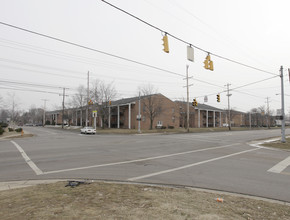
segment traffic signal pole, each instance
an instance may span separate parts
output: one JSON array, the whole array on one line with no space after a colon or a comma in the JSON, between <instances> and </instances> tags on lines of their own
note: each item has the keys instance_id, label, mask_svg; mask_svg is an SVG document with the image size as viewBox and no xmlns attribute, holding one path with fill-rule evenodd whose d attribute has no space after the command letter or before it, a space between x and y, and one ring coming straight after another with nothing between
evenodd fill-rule
<instances>
[{"instance_id":1,"label":"traffic signal pole","mask_svg":"<svg viewBox=\"0 0 290 220\"><path fill-rule=\"evenodd\" d=\"M189 78L193 78L191 77L189 77L188 74L189 65L186 65L186 76L185 81L186 79L187 96L187 104L186 102L187 106L187 131L189 134L189 86L191 86L194 84L189 85Z\"/></svg>"},{"instance_id":2,"label":"traffic signal pole","mask_svg":"<svg viewBox=\"0 0 290 220\"><path fill-rule=\"evenodd\" d=\"M282 65L280 69L281 75L280 73L281 83L281 106L282 104L281 109L282 119L281 134L282 138L281 136L281 142L284 143L286 142L285 135L285 120L284 103L284 89L283 72L283 67Z\"/></svg>"},{"instance_id":3,"label":"traffic signal pole","mask_svg":"<svg viewBox=\"0 0 290 220\"><path fill-rule=\"evenodd\" d=\"M230 107L230 98L231 94L229 94L229 88L230 84L229 83L225 86L227 86L227 90L228 102L228 125L230 131L231 129L231 122Z\"/></svg>"},{"instance_id":4,"label":"traffic signal pole","mask_svg":"<svg viewBox=\"0 0 290 220\"><path fill-rule=\"evenodd\" d=\"M189 91L188 76L188 70L189 66L187 64L186 66L186 79L187 93L187 131L189 134Z\"/></svg>"},{"instance_id":5,"label":"traffic signal pole","mask_svg":"<svg viewBox=\"0 0 290 220\"><path fill-rule=\"evenodd\" d=\"M88 121L89 107L89 99L90 101L89 94L89 72L88 70L87 77L87 96L86 111L86 119L85 124L86 128L88 125Z\"/></svg>"}]
</instances>

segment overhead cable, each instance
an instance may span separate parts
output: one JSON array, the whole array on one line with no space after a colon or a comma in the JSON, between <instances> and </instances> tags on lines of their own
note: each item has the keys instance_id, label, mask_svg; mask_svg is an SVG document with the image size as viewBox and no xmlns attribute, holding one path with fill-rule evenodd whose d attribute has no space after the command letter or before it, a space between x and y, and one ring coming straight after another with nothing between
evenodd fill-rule
<instances>
[{"instance_id":1,"label":"overhead cable","mask_svg":"<svg viewBox=\"0 0 290 220\"><path fill-rule=\"evenodd\" d=\"M206 53L210 53L212 55L219 58L236 64L262 72L277 76L275 75L279 75L277 74L248 65L238 61L213 53L210 52L202 48L182 39L181 38L169 33L166 31L148 22L147 22L140 18L118 7L104 0L101 0L101 1L114 8L126 14L143 23L163 33L166 33L166 35L170 36L175 39L181 42L191 46L197 49Z\"/></svg>"}]
</instances>

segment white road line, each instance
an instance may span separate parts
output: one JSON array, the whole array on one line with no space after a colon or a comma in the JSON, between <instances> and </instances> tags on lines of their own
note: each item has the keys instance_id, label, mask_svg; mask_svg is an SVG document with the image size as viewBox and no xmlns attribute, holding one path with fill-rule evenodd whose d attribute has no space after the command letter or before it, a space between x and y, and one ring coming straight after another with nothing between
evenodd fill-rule
<instances>
[{"instance_id":1,"label":"white road line","mask_svg":"<svg viewBox=\"0 0 290 220\"><path fill-rule=\"evenodd\" d=\"M212 143L217 143L217 142L216 138L215 140L204 139L198 138L192 137L194 138L187 137L181 138L183 137L177 137L179 138L174 137L174 138L171 139L173 140L177 140L188 141L192 141L190 142L195 141L207 142Z\"/></svg>"},{"instance_id":2,"label":"white road line","mask_svg":"<svg viewBox=\"0 0 290 220\"><path fill-rule=\"evenodd\" d=\"M176 171L184 169L195 166L211 162L222 159L234 156L245 153L258 150L260 149L258 148L254 149L252 149L239 152L223 156L207 160L191 164L183 166L176 168L166 170L149 174L137 177L129 178L128 181L134 181L150 177L159 175Z\"/></svg>"},{"instance_id":3,"label":"white road line","mask_svg":"<svg viewBox=\"0 0 290 220\"><path fill-rule=\"evenodd\" d=\"M95 165L83 167L74 168L58 170L45 172L42 174L48 174L64 172L71 171L86 169L102 167L118 165L127 164L131 163L144 161L158 159L170 157L187 154L205 151L210 150L225 148L230 147L237 145L239 145L239 143L237 143L233 144L216 147L207 148L195 150L183 152L171 154L158 156L154 157L150 157L141 159L131 160L105 164Z\"/></svg>"},{"instance_id":4,"label":"white road line","mask_svg":"<svg viewBox=\"0 0 290 220\"><path fill-rule=\"evenodd\" d=\"M279 173L280 173L286 168L290 165L290 156L288 157L274 166L268 170L268 172Z\"/></svg>"},{"instance_id":5,"label":"white road line","mask_svg":"<svg viewBox=\"0 0 290 220\"><path fill-rule=\"evenodd\" d=\"M21 154L25 161L31 168L36 174L37 175L42 175L43 173L35 164L28 156L24 151L16 142L12 141L10 142L13 143Z\"/></svg>"}]
</instances>

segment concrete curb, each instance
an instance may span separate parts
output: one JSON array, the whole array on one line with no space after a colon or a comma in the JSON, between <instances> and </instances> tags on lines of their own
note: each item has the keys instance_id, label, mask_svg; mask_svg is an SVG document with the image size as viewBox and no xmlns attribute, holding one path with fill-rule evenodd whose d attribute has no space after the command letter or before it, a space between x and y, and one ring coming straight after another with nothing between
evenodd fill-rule
<instances>
[{"instance_id":1,"label":"concrete curb","mask_svg":"<svg viewBox=\"0 0 290 220\"><path fill-rule=\"evenodd\" d=\"M67 180L60 179L57 179L53 180L32 180L14 181L4 182L0 182L0 191L8 190L13 189L22 188L26 187L33 186L40 184L47 184L54 183L62 181L66 181Z\"/></svg>"},{"instance_id":2,"label":"concrete curb","mask_svg":"<svg viewBox=\"0 0 290 220\"><path fill-rule=\"evenodd\" d=\"M7 136L1 137L0 136L0 140L5 139L14 138L12 137L17 137L21 136L21 132L20 134L15 134Z\"/></svg>"},{"instance_id":3,"label":"concrete curb","mask_svg":"<svg viewBox=\"0 0 290 220\"><path fill-rule=\"evenodd\" d=\"M277 148L262 146L264 143L268 143L277 141L281 139L280 137L278 138L273 138L262 140L256 141L252 141L247 143L249 146L256 147L258 148L271 150L276 151L287 151L289 152L290 150ZM286 136L286 138L289 138L290 136Z\"/></svg>"}]
</instances>

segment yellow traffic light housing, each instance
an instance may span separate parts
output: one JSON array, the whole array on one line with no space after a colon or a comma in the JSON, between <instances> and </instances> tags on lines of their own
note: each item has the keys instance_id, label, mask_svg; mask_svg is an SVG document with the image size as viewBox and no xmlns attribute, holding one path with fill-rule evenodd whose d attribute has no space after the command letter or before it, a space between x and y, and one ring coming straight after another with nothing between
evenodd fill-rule
<instances>
[{"instance_id":1,"label":"yellow traffic light housing","mask_svg":"<svg viewBox=\"0 0 290 220\"><path fill-rule=\"evenodd\" d=\"M193 99L192 105L195 106L199 105L198 104L196 100L197 99Z\"/></svg>"},{"instance_id":2,"label":"yellow traffic light housing","mask_svg":"<svg viewBox=\"0 0 290 220\"><path fill-rule=\"evenodd\" d=\"M213 65L213 61L211 61L210 55L209 53L206 57L205 61L204 62L204 68L207 69L211 70L212 72L214 70Z\"/></svg>"},{"instance_id":3,"label":"yellow traffic light housing","mask_svg":"<svg viewBox=\"0 0 290 220\"><path fill-rule=\"evenodd\" d=\"M209 64L209 68L212 72L214 70L213 65L213 61L210 61Z\"/></svg>"},{"instance_id":4,"label":"yellow traffic light housing","mask_svg":"<svg viewBox=\"0 0 290 220\"><path fill-rule=\"evenodd\" d=\"M209 64L207 60L205 60L204 63L204 67L205 69L209 69Z\"/></svg>"},{"instance_id":5,"label":"yellow traffic light housing","mask_svg":"<svg viewBox=\"0 0 290 220\"><path fill-rule=\"evenodd\" d=\"M163 43L164 49L163 48L164 52L169 53L169 46L168 41L168 37L166 34L164 35L162 41L163 39Z\"/></svg>"},{"instance_id":6,"label":"yellow traffic light housing","mask_svg":"<svg viewBox=\"0 0 290 220\"><path fill-rule=\"evenodd\" d=\"M217 102L220 102L220 94L217 94Z\"/></svg>"}]
</instances>

